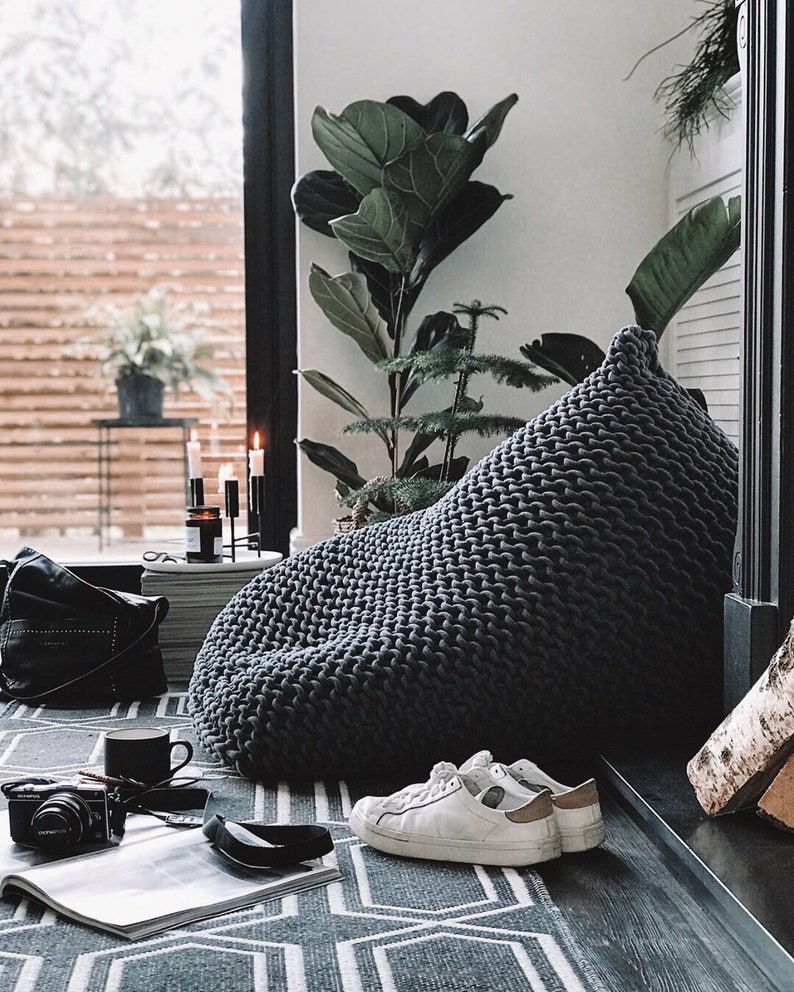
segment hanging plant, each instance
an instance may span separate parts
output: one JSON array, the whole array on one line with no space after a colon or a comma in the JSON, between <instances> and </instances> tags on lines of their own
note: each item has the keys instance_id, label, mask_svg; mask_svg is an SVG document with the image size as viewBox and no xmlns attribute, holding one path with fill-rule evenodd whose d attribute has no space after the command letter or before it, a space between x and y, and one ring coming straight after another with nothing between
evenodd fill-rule
<instances>
[{"instance_id":1,"label":"hanging plant","mask_svg":"<svg viewBox=\"0 0 794 992\"><path fill-rule=\"evenodd\" d=\"M677 148L686 144L694 155L694 138L707 128L715 113L726 118L735 108L735 103L725 90L725 85L739 70L739 64L736 37L738 14L734 0L699 0L707 8L681 31L647 53L637 62L629 76L645 58L689 32L696 32L700 39L692 59L683 69L663 79L655 91L654 99L664 105L665 123L663 130L666 137L675 141Z\"/></svg>"}]
</instances>

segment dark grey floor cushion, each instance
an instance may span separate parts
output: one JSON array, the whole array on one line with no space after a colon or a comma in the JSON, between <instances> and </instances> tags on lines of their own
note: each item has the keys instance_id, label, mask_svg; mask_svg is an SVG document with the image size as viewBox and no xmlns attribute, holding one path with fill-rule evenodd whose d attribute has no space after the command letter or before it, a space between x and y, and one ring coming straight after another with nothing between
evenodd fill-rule
<instances>
[{"instance_id":1,"label":"dark grey floor cushion","mask_svg":"<svg viewBox=\"0 0 794 992\"><path fill-rule=\"evenodd\" d=\"M631 733L671 733L717 716L721 693L722 599L729 586L736 514L737 454L734 446L684 389L660 368L654 335L631 326L618 333L601 368L478 463L440 502L427 510L330 539L267 570L245 587L218 616L197 658L188 694L200 740L248 777L265 779L426 775L436 759L459 761L482 747L508 762L522 755L542 762Z\"/></svg>"}]
</instances>

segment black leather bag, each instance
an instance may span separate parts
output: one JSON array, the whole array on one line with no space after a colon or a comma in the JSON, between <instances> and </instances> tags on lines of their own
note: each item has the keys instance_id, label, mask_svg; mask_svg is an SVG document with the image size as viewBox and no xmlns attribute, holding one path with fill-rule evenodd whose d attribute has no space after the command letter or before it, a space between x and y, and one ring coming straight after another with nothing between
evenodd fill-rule
<instances>
[{"instance_id":1,"label":"black leather bag","mask_svg":"<svg viewBox=\"0 0 794 992\"><path fill-rule=\"evenodd\" d=\"M162 694L168 689L158 639L158 627L168 612L168 601L163 597L149 597L93 586L39 552L24 547L13 561L0 561L0 695L34 705L84 706L138 700Z\"/></svg>"}]
</instances>

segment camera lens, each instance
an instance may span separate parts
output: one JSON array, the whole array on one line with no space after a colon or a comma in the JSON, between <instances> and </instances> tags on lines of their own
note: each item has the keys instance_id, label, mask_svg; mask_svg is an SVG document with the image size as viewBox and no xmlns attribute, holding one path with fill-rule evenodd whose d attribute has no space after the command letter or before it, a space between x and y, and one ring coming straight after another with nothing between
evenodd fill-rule
<instances>
[{"instance_id":1,"label":"camera lens","mask_svg":"<svg viewBox=\"0 0 794 992\"><path fill-rule=\"evenodd\" d=\"M90 823L90 812L84 801L78 796L68 793L57 793L43 802L33 815L31 822L31 833L38 847L48 851L57 852L65 851L78 844L89 831Z\"/></svg>"}]
</instances>

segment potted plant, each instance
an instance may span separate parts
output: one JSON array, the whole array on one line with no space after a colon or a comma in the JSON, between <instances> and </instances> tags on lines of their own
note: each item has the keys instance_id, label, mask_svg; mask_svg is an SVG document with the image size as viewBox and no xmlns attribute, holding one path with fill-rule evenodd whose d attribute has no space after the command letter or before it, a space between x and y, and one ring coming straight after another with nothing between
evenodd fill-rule
<instances>
[{"instance_id":1,"label":"potted plant","mask_svg":"<svg viewBox=\"0 0 794 992\"><path fill-rule=\"evenodd\" d=\"M675 140L678 147L686 145L694 157L694 139L709 127L709 121L716 114L727 118L737 106L725 86L740 70L737 40L739 8L735 0L702 0L704 7L702 13L692 18L684 29L654 48L639 59L629 77L643 60L689 31L697 32L699 40L691 61L659 84L654 95L657 101L664 104L665 117L664 136Z\"/></svg>"},{"instance_id":2,"label":"potted plant","mask_svg":"<svg viewBox=\"0 0 794 992\"><path fill-rule=\"evenodd\" d=\"M517 97L512 93L471 124L465 102L454 92L442 92L425 105L408 96L395 96L383 103L364 99L347 106L338 117L318 106L312 118L312 136L334 169L313 171L301 177L292 191L297 217L311 229L337 240L348 250L350 270L334 276L313 264L309 278L310 293L334 328L349 337L378 371L385 373L386 416L372 416L346 388L315 368L299 370L306 383L357 418L345 432L375 434L385 445L387 475L367 482L353 461L332 445L304 438L297 444L310 461L336 478L336 493L345 504L364 508L360 519L375 519L416 509L436 500L467 468L468 458L451 456L462 432L509 433L520 420L481 413L482 404L465 395L468 375L487 372L506 384L541 388L551 381L528 363L472 354L479 315L496 316L500 308L477 305L431 314L415 325L409 320L421 292L434 269L490 219L510 195L471 177L498 136ZM458 377L453 403L446 411L407 416L404 408L423 382ZM426 452L437 439L444 444L444 461L433 465ZM475 322L464 328L457 319L459 311Z\"/></svg>"},{"instance_id":3,"label":"potted plant","mask_svg":"<svg viewBox=\"0 0 794 992\"><path fill-rule=\"evenodd\" d=\"M110 332L105 346L99 356L101 370L115 381L118 397L120 418L127 420L162 420L164 391L168 386L177 397L183 385L209 401L220 392L232 397L230 386L214 371L201 363L212 357L213 349L202 342L202 333L199 329L189 330L186 323L199 319L207 309L196 303L178 319L170 314L164 290L155 287L135 300L131 309L125 312L113 306L106 309L104 319L109 322Z\"/></svg>"}]
</instances>

